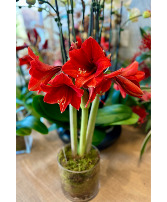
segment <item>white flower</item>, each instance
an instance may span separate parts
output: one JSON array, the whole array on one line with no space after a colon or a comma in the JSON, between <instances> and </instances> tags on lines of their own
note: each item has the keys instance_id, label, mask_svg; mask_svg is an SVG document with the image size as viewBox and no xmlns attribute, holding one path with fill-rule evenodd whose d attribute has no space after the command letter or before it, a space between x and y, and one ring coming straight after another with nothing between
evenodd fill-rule
<instances>
[{"instance_id":1,"label":"white flower","mask_svg":"<svg viewBox=\"0 0 167 202\"><path fill-rule=\"evenodd\" d=\"M129 13L129 19L133 22L137 22L138 21L138 17L134 17L140 15L140 10L137 8L132 8Z\"/></svg>"}]
</instances>

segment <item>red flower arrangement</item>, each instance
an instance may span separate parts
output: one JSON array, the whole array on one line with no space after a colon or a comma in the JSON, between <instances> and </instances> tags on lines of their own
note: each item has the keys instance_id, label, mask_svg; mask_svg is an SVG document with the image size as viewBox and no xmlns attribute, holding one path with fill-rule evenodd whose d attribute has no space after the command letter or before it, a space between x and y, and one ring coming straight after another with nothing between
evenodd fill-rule
<instances>
[{"instance_id":1,"label":"red flower arrangement","mask_svg":"<svg viewBox=\"0 0 167 202\"><path fill-rule=\"evenodd\" d=\"M82 43L81 47L77 49L73 48L69 51L69 55L70 59L62 67L58 66L56 67L44 64L45 63L40 62L38 56L35 55L29 47L28 49L28 53L32 60L30 63L31 65L29 73L30 73L31 77L28 88L32 91L42 91L47 92L43 100L51 104L55 103L59 103L61 112L63 112L70 103L77 109L79 109L79 107L83 93L83 91L79 88L88 89L89 91L89 99L86 105L94 100L97 94L101 95L105 92L109 90L112 82L116 83L123 97L125 97L127 92L127 94L137 97L142 97L143 93L140 88L139 83L144 77L144 73L138 70L138 64L136 61L130 65L126 68L122 68L119 70L106 75L104 72L107 68L111 66L110 60L103 51L99 44L91 37ZM75 80L75 86L72 81L72 77ZM75 99L72 98L74 95Z\"/></svg>"}]
</instances>

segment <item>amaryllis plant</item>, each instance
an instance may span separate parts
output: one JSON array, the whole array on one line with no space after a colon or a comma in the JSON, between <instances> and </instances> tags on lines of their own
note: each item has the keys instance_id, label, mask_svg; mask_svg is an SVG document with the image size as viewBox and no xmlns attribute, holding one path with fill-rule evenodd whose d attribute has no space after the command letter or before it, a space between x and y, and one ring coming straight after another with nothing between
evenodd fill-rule
<instances>
[{"instance_id":1,"label":"amaryllis plant","mask_svg":"<svg viewBox=\"0 0 167 202\"><path fill-rule=\"evenodd\" d=\"M71 147L73 154L83 156L84 154L89 152L92 144L92 139L95 127L95 122L99 104L100 96L110 89L112 83L116 83L122 94L126 96L126 93L135 97L141 98L143 94L140 88L139 82L144 78L144 73L138 70L138 62L134 62L127 67L112 72L107 69L111 66L110 55L107 56L96 40L90 37L83 42L81 46L77 47L77 42L72 44L69 53L69 59L62 67L58 66L52 66L45 64L40 61L38 55L37 57L29 47L28 49L28 53L32 60L30 63L31 64L30 71L31 78L28 86L29 90L41 92L42 91L46 93L44 97L44 102L51 104L59 104L62 114L66 109L69 104L70 106L70 120L71 142ZM80 139L78 144L77 137L77 111L81 108L82 113L81 118ZM91 105L90 114L89 112L89 106Z\"/></svg>"}]
</instances>

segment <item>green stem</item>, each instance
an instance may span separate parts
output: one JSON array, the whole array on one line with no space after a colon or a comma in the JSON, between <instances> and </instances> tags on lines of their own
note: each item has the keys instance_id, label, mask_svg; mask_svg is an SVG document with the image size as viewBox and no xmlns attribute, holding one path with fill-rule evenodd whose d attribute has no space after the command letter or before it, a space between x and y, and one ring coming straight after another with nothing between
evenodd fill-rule
<instances>
[{"instance_id":1,"label":"green stem","mask_svg":"<svg viewBox=\"0 0 167 202\"><path fill-rule=\"evenodd\" d=\"M82 108L81 122L81 126L80 139L79 151L79 155L82 156L85 154L86 146L86 135L88 120L88 108Z\"/></svg>"},{"instance_id":2,"label":"green stem","mask_svg":"<svg viewBox=\"0 0 167 202\"><path fill-rule=\"evenodd\" d=\"M83 28L82 32L84 32L84 25L85 11L85 4L84 0L81 0L82 6L82 24Z\"/></svg>"},{"instance_id":3,"label":"green stem","mask_svg":"<svg viewBox=\"0 0 167 202\"><path fill-rule=\"evenodd\" d=\"M109 53L111 51L111 47L112 37L112 4L113 0L111 0L111 4L110 17L110 28L109 41Z\"/></svg>"},{"instance_id":4,"label":"green stem","mask_svg":"<svg viewBox=\"0 0 167 202\"><path fill-rule=\"evenodd\" d=\"M90 12L89 23L88 32L88 36L89 38L92 34L93 28L93 3L91 5Z\"/></svg>"},{"instance_id":5,"label":"green stem","mask_svg":"<svg viewBox=\"0 0 167 202\"><path fill-rule=\"evenodd\" d=\"M99 36L99 40L101 43L101 38L103 26L104 20L104 6L105 0L103 0L103 5L102 3L103 7L103 13L101 25Z\"/></svg>"},{"instance_id":6,"label":"green stem","mask_svg":"<svg viewBox=\"0 0 167 202\"><path fill-rule=\"evenodd\" d=\"M73 0L70 0L71 7L72 21L72 31L75 42L76 42L76 38L74 26L74 22L73 11Z\"/></svg>"},{"instance_id":7,"label":"green stem","mask_svg":"<svg viewBox=\"0 0 167 202\"><path fill-rule=\"evenodd\" d=\"M71 105L69 106L70 110L70 127L71 143L71 148L73 156L76 156L77 154L77 147L78 143L77 136L77 110Z\"/></svg>"},{"instance_id":8,"label":"green stem","mask_svg":"<svg viewBox=\"0 0 167 202\"><path fill-rule=\"evenodd\" d=\"M118 60L118 55L120 46L121 34L121 28L122 14L123 1L121 1L121 6L120 13L121 19L120 17L120 22L118 30L118 38L116 50L116 56L114 68L116 72L117 68Z\"/></svg>"},{"instance_id":9,"label":"green stem","mask_svg":"<svg viewBox=\"0 0 167 202\"><path fill-rule=\"evenodd\" d=\"M125 26L126 23L134 19L142 16L142 14L138 15L128 19L122 24L121 29Z\"/></svg>"},{"instance_id":10,"label":"green stem","mask_svg":"<svg viewBox=\"0 0 167 202\"><path fill-rule=\"evenodd\" d=\"M100 8L100 4L97 3L97 7L96 18L96 40L100 45L99 31L99 20Z\"/></svg>"},{"instance_id":11,"label":"green stem","mask_svg":"<svg viewBox=\"0 0 167 202\"><path fill-rule=\"evenodd\" d=\"M89 117L88 126L86 136L86 153L90 153L89 152L91 148L92 143L92 139L95 127L95 123L98 109L99 105L99 96L97 95L95 99L92 103L91 109Z\"/></svg>"}]
</instances>

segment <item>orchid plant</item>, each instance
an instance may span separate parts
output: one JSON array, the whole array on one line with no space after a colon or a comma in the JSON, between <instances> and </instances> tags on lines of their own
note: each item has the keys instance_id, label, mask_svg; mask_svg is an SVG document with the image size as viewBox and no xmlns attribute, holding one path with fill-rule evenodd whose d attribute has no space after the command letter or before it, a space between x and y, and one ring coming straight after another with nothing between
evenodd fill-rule
<instances>
[{"instance_id":1,"label":"orchid plant","mask_svg":"<svg viewBox=\"0 0 167 202\"><path fill-rule=\"evenodd\" d=\"M82 44L82 40L75 36L73 12L73 1L70 1L70 5L71 9L70 12L72 16L72 25L73 41L69 50L69 60L67 57L59 11L57 0L55 2L55 8L47 1L40 0L40 2L49 4L55 11L57 15L56 21L60 32L60 44L62 56L63 66L54 66L46 64L40 61L39 57L34 54L30 47L28 47L28 54L31 59L29 72L31 76L28 87L30 91L45 92L44 102L51 104L58 104L62 113L66 111L68 104L70 109L70 125L71 145L71 149L73 156L79 155L81 157L90 151L92 143L92 138L94 133L96 117L98 112L100 96L102 95L110 89L112 83L116 83L123 96L127 94L136 97L142 97L143 93L140 87L139 83L144 77L144 72L138 70L138 62L135 61L125 68L121 68L115 71L110 71L108 67L111 67L111 54L107 55L100 45L101 38L99 26L100 14L100 1L92 1L91 8L90 22L88 32L88 37ZM77 112L81 107L81 117L80 138L78 143L77 135ZM95 29L95 34L93 34L93 29ZM95 24L93 22L95 18Z\"/></svg>"}]
</instances>

